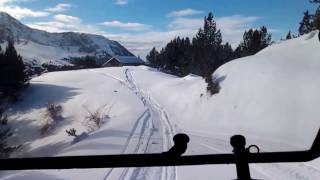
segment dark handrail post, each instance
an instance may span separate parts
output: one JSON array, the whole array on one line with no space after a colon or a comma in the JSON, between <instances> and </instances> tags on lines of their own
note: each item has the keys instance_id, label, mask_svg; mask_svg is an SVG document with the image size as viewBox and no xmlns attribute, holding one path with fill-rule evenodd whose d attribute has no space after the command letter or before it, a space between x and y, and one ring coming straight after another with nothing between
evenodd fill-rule
<instances>
[{"instance_id":1,"label":"dark handrail post","mask_svg":"<svg viewBox=\"0 0 320 180\"><path fill-rule=\"evenodd\" d=\"M251 180L249 165L247 158L248 153L245 147L246 143L245 137L241 135L236 135L231 137L230 142L234 149L233 150L234 155L236 164L238 180Z\"/></svg>"}]
</instances>

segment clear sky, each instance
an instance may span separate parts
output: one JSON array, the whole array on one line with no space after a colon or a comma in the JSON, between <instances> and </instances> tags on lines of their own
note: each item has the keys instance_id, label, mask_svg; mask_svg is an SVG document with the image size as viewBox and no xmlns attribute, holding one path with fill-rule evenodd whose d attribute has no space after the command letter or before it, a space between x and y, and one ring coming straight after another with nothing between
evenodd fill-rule
<instances>
[{"instance_id":1,"label":"clear sky","mask_svg":"<svg viewBox=\"0 0 320 180\"><path fill-rule=\"evenodd\" d=\"M178 35L192 37L203 22L203 17L212 11L215 16L218 26L222 31L224 41L229 41L234 47L241 40L244 30L250 28L256 28L263 25L267 26L273 36L273 40L278 40L286 34L290 30L296 33L300 21L304 11L308 9L313 12L315 9L315 5L309 3L309 0L0 0L0 11L5 11L12 15L31 27L54 32L74 31L92 33L104 35L110 39L117 40L134 53L143 57L154 46L160 48L171 39Z\"/></svg>"}]
</instances>

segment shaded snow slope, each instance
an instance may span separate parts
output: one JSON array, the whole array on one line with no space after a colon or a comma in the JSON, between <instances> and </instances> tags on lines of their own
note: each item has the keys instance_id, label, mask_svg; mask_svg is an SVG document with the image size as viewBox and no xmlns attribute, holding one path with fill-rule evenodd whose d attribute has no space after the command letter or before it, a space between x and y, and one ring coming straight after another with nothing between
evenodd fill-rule
<instances>
[{"instance_id":1,"label":"shaded snow slope","mask_svg":"<svg viewBox=\"0 0 320 180\"><path fill-rule=\"evenodd\" d=\"M66 147L72 146L72 137L68 137L65 131L71 128L75 128L78 134L85 132L90 132L86 124L86 118L89 114L101 109L101 117L108 116L111 118L104 118L105 127L111 132L104 132L108 130L103 129L95 133L99 134L99 141L92 140L87 142L90 146L83 148L82 155L86 154L113 153L112 149L117 146L121 147L126 138L121 138L113 143L107 138L125 137L129 135L129 131L135 122L144 111L143 105L134 95L131 91L124 87L117 81L109 77L91 70L85 71L77 71L69 72L49 73L33 79L21 102L13 106L10 110L11 116L14 121L12 122L16 132L16 136L10 140L17 144L27 142L23 148L23 152L17 156L44 156L57 155L62 149L64 153L69 152ZM63 107L62 120L57 123L54 130L46 135L41 135L40 130L46 122L45 109L48 103L54 103ZM98 142L104 138L106 148L101 148L102 144ZM70 148L74 151L78 152L78 148ZM94 144L98 144L96 148ZM110 149L108 147L109 143Z\"/></svg>"}]
</instances>

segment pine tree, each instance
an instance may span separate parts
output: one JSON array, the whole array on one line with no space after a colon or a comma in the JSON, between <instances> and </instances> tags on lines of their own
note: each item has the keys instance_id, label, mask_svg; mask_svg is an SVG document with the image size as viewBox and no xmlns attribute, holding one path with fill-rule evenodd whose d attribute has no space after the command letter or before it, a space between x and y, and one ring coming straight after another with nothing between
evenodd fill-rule
<instances>
[{"instance_id":1,"label":"pine tree","mask_svg":"<svg viewBox=\"0 0 320 180\"><path fill-rule=\"evenodd\" d=\"M14 95L15 92L23 86L28 79L28 78L25 72L25 66L20 55L18 55L14 47L14 45L12 41L8 41L8 45L5 51L1 56L2 56L0 64L0 91L8 95Z\"/></svg>"},{"instance_id":2,"label":"pine tree","mask_svg":"<svg viewBox=\"0 0 320 180\"><path fill-rule=\"evenodd\" d=\"M259 29L254 29L256 30L251 29L247 31L245 31L243 36L243 40L236 49L234 55L238 58L256 54L258 52L271 44L271 34L269 34L266 27L264 26L263 26Z\"/></svg>"},{"instance_id":3,"label":"pine tree","mask_svg":"<svg viewBox=\"0 0 320 180\"><path fill-rule=\"evenodd\" d=\"M192 44L195 51L192 58L193 69L193 73L198 74L199 74L204 77L209 75L210 74L216 69L219 67L219 61L220 63L222 44L221 46L222 41L222 37L221 32L217 28L216 22L214 21L214 17L212 13L210 12L207 17L204 18L204 23L203 30L201 27L193 40Z\"/></svg>"},{"instance_id":4,"label":"pine tree","mask_svg":"<svg viewBox=\"0 0 320 180\"><path fill-rule=\"evenodd\" d=\"M292 39L292 35L290 30L286 36L286 40Z\"/></svg>"},{"instance_id":5,"label":"pine tree","mask_svg":"<svg viewBox=\"0 0 320 180\"><path fill-rule=\"evenodd\" d=\"M319 7L316 12L314 16L313 25L314 29L320 30L320 7Z\"/></svg>"},{"instance_id":6,"label":"pine tree","mask_svg":"<svg viewBox=\"0 0 320 180\"><path fill-rule=\"evenodd\" d=\"M147 56L147 59L149 63L160 68L161 70L181 76L187 75L188 73L192 73L206 77L210 75L220 66L225 63L229 61L234 57L232 48L229 43L222 44L222 37L221 33L218 29L212 13L209 13L207 17L204 18L204 22L203 27L199 28L198 32L193 38L191 43L190 38L183 38L177 37L172 40L158 53L154 47Z\"/></svg>"},{"instance_id":7,"label":"pine tree","mask_svg":"<svg viewBox=\"0 0 320 180\"><path fill-rule=\"evenodd\" d=\"M222 46L221 57L220 65L222 65L228 62L233 59L234 59L234 52L230 44L228 42Z\"/></svg>"},{"instance_id":8,"label":"pine tree","mask_svg":"<svg viewBox=\"0 0 320 180\"><path fill-rule=\"evenodd\" d=\"M299 30L299 35L303 35L308 33L312 31L313 27L312 16L313 15L309 14L309 11L305 11L307 12L304 12L304 16L301 22L300 21L300 26L298 32Z\"/></svg>"},{"instance_id":9,"label":"pine tree","mask_svg":"<svg viewBox=\"0 0 320 180\"><path fill-rule=\"evenodd\" d=\"M159 53L154 46L153 48L146 57L148 63L152 65L158 66L159 64L159 62L157 60Z\"/></svg>"},{"instance_id":10,"label":"pine tree","mask_svg":"<svg viewBox=\"0 0 320 180\"><path fill-rule=\"evenodd\" d=\"M311 3L320 3L320 0L310 0Z\"/></svg>"}]
</instances>

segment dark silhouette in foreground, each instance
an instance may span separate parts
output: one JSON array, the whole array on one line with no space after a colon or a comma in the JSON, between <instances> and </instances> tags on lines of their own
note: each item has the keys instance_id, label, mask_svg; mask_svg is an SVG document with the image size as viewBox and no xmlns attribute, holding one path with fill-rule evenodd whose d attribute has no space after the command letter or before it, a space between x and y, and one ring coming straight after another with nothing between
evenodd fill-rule
<instances>
[{"instance_id":1,"label":"dark silhouette in foreground","mask_svg":"<svg viewBox=\"0 0 320 180\"><path fill-rule=\"evenodd\" d=\"M184 154L187 149L187 145L190 140L188 136L185 134L178 134L174 136L173 140L175 144L174 145L168 152L164 152L163 155L165 155L175 157L182 156L180 155Z\"/></svg>"},{"instance_id":2,"label":"dark silhouette in foreground","mask_svg":"<svg viewBox=\"0 0 320 180\"><path fill-rule=\"evenodd\" d=\"M244 136L238 135L231 137L231 145L234 147L233 154L213 154L189 156L181 156L185 151L190 138L184 134L180 134L174 137L175 146L167 152L158 154L139 154L117 155L106 155L84 156L49 157L0 159L0 170L8 170L57 169L78 169L101 168L141 167L172 166L208 165L209 164L236 164L238 177L238 180L251 180L249 169L249 163L282 163L305 162L313 160L320 157L320 129L310 150L302 151L260 153L258 148L255 145L245 148L245 140ZM249 151L251 147L256 147L258 151L257 153L252 153Z\"/></svg>"}]
</instances>

